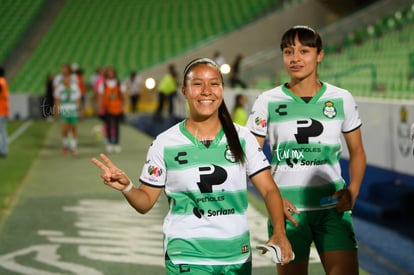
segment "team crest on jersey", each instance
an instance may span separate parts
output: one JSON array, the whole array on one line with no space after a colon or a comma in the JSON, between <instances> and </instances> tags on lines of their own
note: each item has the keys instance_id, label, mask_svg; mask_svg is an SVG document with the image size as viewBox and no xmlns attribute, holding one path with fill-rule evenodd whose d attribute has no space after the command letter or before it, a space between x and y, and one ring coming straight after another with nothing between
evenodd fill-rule
<instances>
[{"instance_id":1,"label":"team crest on jersey","mask_svg":"<svg viewBox=\"0 0 414 275\"><path fill-rule=\"evenodd\" d=\"M231 150L230 149L229 145L227 145L226 148L224 155L225 159L229 161L230 162L235 163L236 161L235 157Z\"/></svg>"},{"instance_id":2,"label":"team crest on jersey","mask_svg":"<svg viewBox=\"0 0 414 275\"><path fill-rule=\"evenodd\" d=\"M323 112L326 117L330 118L334 118L336 115L337 114L336 109L333 102L332 101L328 101L324 103L326 104L325 105L324 110Z\"/></svg>"},{"instance_id":3,"label":"team crest on jersey","mask_svg":"<svg viewBox=\"0 0 414 275\"><path fill-rule=\"evenodd\" d=\"M260 117L256 117L255 119L255 123L258 127L259 126L263 128L266 127L267 121L266 123L266 119Z\"/></svg>"},{"instance_id":4,"label":"team crest on jersey","mask_svg":"<svg viewBox=\"0 0 414 275\"><path fill-rule=\"evenodd\" d=\"M152 165L149 166L147 172L148 170L149 175L153 176L158 177L162 175L162 169L156 166Z\"/></svg>"}]
</instances>

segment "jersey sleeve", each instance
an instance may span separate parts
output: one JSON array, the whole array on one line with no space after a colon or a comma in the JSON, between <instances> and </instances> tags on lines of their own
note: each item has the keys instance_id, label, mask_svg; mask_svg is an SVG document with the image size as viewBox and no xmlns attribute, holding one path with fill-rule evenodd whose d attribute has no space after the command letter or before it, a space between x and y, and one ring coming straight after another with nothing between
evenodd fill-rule
<instances>
[{"instance_id":1,"label":"jersey sleeve","mask_svg":"<svg viewBox=\"0 0 414 275\"><path fill-rule=\"evenodd\" d=\"M164 187L166 180L166 168L163 155L163 150L164 146L162 146L162 142L157 137L151 145L148 151L145 163L142 169L140 177L140 181L145 184L155 187Z\"/></svg>"},{"instance_id":2,"label":"jersey sleeve","mask_svg":"<svg viewBox=\"0 0 414 275\"><path fill-rule=\"evenodd\" d=\"M268 161L254 135L250 133L248 129L244 127L240 127L242 132L244 130L243 137L244 141L245 139L245 143L246 163L247 163L246 172L249 177L251 177L263 170L271 167Z\"/></svg>"},{"instance_id":3,"label":"jersey sleeve","mask_svg":"<svg viewBox=\"0 0 414 275\"><path fill-rule=\"evenodd\" d=\"M356 129L360 127L362 123L360 117L357 104L352 96L348 91L344 97L344 107L345 119L342 128L342 132L344 133L351 132Z\"/></svg>"},{"instance_id":4,"label":"jersey sleeve","mask_svg":"<svg viewBox=\"0 0 414 275\"><path fill-rule=\"evenodd\" d=\"M249 116L247 121L246 126L250 131L256 135L263 137L266 137L267 133L267 127L268 113L267 104L265 99L263 95L259 95L255 101L252 107L251 112Z\"/></svg>"}]
</instances>

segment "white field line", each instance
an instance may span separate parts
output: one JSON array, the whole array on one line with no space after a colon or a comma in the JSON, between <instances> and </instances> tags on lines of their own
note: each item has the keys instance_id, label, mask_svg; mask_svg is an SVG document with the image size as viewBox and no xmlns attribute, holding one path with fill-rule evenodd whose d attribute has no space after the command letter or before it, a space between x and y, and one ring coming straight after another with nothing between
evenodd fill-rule
<instances>
[{"instance_id":1,"label":"white field line","mask_svg":"<svg viewBox=\"0 0 414 275\"><path fill-rule=\"evenodd\" d=\"M22 134L23 134L28 127L32 124L32 120L28 120L19 127L12 135L8 137L7 142L9 144L10 144L15 140Z\"/></svg>"}]
</instances>

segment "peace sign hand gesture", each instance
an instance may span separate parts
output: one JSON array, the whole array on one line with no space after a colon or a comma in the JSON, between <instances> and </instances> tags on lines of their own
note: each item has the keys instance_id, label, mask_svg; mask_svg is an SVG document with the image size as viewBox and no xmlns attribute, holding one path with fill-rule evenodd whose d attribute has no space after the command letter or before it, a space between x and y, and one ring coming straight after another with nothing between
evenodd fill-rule
<instances>
[{"instance_id":1,"label":"peace sign hand gesture","mask_svg":"<svg viewBox=\"0 0 414 275\"><path fill-rule=\"evenodd\" d=\"M128 187L129 183L130 185L130 180L128 176L121 170L113 164L107 156L103 154L100 154L100 156L104 162L103 164L99 159L93 158L92 157L91 162L93 163L99 168L102 170L101 177L104 180L103 183L119 191L121 191Z\"/></svg>"}]
</instances>

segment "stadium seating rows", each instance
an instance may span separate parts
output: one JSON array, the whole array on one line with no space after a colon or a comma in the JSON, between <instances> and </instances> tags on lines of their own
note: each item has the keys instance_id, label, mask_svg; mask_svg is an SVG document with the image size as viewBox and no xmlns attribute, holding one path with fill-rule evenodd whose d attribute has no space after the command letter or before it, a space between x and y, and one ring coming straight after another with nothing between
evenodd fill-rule
<instances>
[{"instance_id":1,"label":"stadium seating rows","mask_svg":"<svg viewBox=\"0 0 414 275\"><path fill-rule=\"evenodd\" d=\"M65 62L79 63L89 74L100 65L114 65L123 77L132 69L145 69L192 48L196 45L218 37L253 20L265 12L274 8L276 0L240 1L236 3L230 0L198 1L140 1L126 0L115 2L108 0L96 0L86 1L74 0L68 2L32 56L11 84L11 90L18 92L43 93L45 74L58 72L60 65ZM326 45L326 57L321 65L320 74L324 80L350 90L355 96L406 99L412 99L414 88L414 51L410 47L414 41L414 11L411 5L391 16L382 18L376 23L350 34L339 50L336 46ZM44 0L28 1L17 1L7 0L6 5L8 11L0 20L0 24L8 27L10 37L18 37L39 9ZM287 73L281 73L280 80L287 80ZM270 82L266 80L261 82L261 90ZM21 27L10 28L12 21ZM8 44L0 49L5 52Z\"/></svg>"},{"instance_id":2,"label":"stadium seating rows","mask_svg":"<svg viewBox=\"0 0 414 275\"><path fill-rule=\"evenodd\" d=\"M57 73L62 63L79 63L89 75L97 67L104 65L114 65L121 76L125 76L133 69L143 70L193 47L197 44L224 34L253 20L273 7L278 0L259 0L255 1L245 0L238 1L226 0L205 1L201 0L191 1L180 0L176 1L144 1L124 0L120 1L100 0L83 1L79 0L67 1L54 23L44 37L29 60L13 80L11 84L11 90L17 92L43 93L45 76L49 73Z\"/></svg>"},{"instance_id":3,"label":"stadium seating rows","mask_svg":"<svg viewBox=\"0 0 414 275\"><path fill-rule=\"evenodd\" d=\"M30 1L22 0L1 0L0 19L0 39L1 43L0 52L0 61L3 60L10 50L20 38L23 32L31 22L36 14L39 10L43 4L44 0L34 0Z\"/></svg>"}]
</instances>

